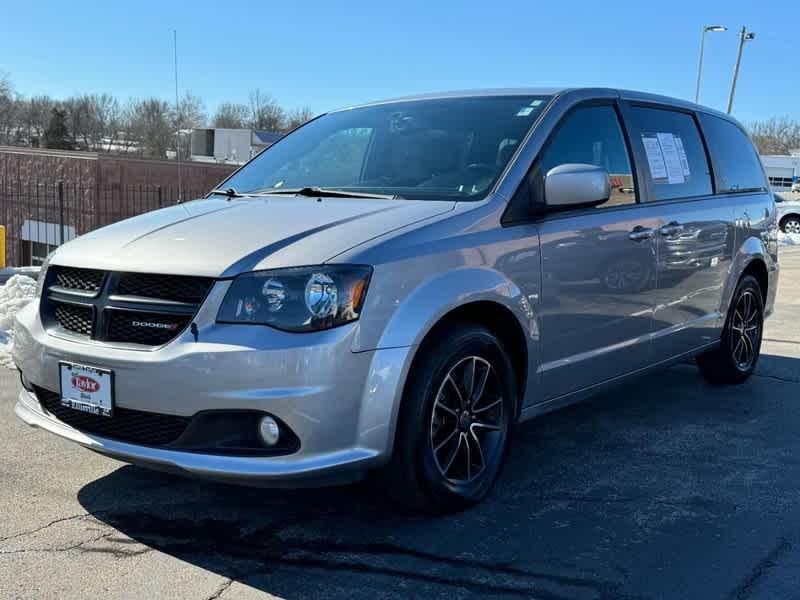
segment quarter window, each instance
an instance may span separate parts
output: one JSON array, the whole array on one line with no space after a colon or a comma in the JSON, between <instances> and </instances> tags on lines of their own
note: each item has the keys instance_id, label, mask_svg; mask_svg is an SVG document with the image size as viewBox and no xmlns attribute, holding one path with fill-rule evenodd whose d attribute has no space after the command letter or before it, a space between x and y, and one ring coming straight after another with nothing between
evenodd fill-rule
<instances>
[{"instance_id":1,"label":"quarter window","mask_svg":"<svg viewBox=\"0 0 800 600\"><path fill-rule=\"evenodd\" d=\"M713 194L710 170L701 137L692 115L685 113L662 109L634 107L632 113L635 128L637 132L634 143L640 146L641 156L645 159L644 169L649 173L653 191L651 200L656 201L707 195Z\"/></svg>"},{"instance_id":2,"label":"quarter window","mask_svg":"<svg viewBox=\"0 0 800 600\"><path fill-rule=\"evenodd\" d=\"M714 165L718 193L761 191L766 189L764 174L757 154L751 142L745 133L733 123L711 115L701 114L700 119L707 141Z\"/></svg>"},{"instance_id":3,"label":"quarter window","mask_svg":"<svg viewBox=\"0 0 800 600\"><path fill-rule=\"evenodd\" d=\"M541 172L546 175L550 169L566 163L580 163L591 164L602 167L608 171L611 184L611 195L608 201L598 206L602 208L636 203L636 193L629 155L616 111L612 106L588 106L574 111L564 119L543 153L541 161Z\"/></svg>"}]
</instances>

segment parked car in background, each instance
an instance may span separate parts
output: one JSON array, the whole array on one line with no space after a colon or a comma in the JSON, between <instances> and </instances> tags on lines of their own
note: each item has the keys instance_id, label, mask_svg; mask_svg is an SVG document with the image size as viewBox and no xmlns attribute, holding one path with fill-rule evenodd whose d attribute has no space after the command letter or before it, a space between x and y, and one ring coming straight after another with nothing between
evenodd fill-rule
<instances>
[{"instance_id":1,"label":"parked car in background","mask_svg":"<svg viewBox=\"0 0 800 600\"><path fill-rule=\"evenodd\" d=\"M779 195L774 194L777 208L777 216L780 228L785 233L796 234L800 234L800 202L787 201Z\"/></svg>"},{"instance_id":2,"label":"parked car in background","mask_svg":"<svg viewBox=\"0 0 800 600\"><path fill-rule=\"evenodd\" d=\"M791 190L793 192L800 193L800 180L797 180L792 183Z\"/></svg>"},{"instance_id":3,"label":"parked car in background","mask_svg":"<svg viewBox=\"0 0 800 600\"><path fill-rule=\"evenodd\" d=\"M605 89L526 89L438 94L381 102L329 113L292 132L240 169L206 198L157 211L92 232L57 249L39 279L39 300L19 312L13 354L24 384L15 411L22 420L109 456L162 470L252 485L277 486L321 485L357 479L373 471L391 498L414 509L441 512L460 510L481 500L490 491L505 461L514 425L650 370L695 356L702 375L715 384L740 384L752 374L759 357L764 319L773 309L778 280L776 210L761 163L744 129L728 115L682 101L643 93Z\"/></svg>"}]
</instances>

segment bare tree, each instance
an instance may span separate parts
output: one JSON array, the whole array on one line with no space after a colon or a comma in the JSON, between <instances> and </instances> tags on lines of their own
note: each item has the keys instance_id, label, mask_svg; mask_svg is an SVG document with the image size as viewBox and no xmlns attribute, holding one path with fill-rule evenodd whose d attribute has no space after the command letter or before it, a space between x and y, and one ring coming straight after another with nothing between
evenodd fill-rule
<instances>
[{"instance_id":1,"label":"bare tree","mask_svg":"<svg viewBox=\"0 0 800 600\"><path fill-rule=\"evenodd\" d=\"M766 120L753 122L749 127L752 138L758 149L760 154L788 154L792 151L800 148L800 122L793 120L788 117L773 117Z\"/></svg>"},{"instance_id":2,"label":"bare tree","mask_svg":"<svg viewBox=\"0 0 800 600\"><path fill-rule=\"evenodd\" d=\"M21 118L22 120L21 125L26 130L28 144L33 145L41 144L43 134L49 123L51 116L51 112L56 102L48 96L36 96L23 101Z\"/></svg>"},{"instance_id":3,"label":"bare tree","mask_svg":"<svg viewBox=\"0 0 800 600\"><path fill-rule=\"evenodd\" d=\"M250 111L247 105L227 102L219 105L213 119L213 126L216 128L223 128L240 129L247 128Z\"/></svg>"},{"instance_id":4,"label":"bare tree","mask_svg":"<svg viewBox=\"0 0 800 600\"><path fill-rule=\"evenodd\" d=\"M257 130L264 130L274 132L279 132L285 130L286 113L277 103L273 97L257 88L250 93L250 127Z\"/></svg>"},{"instance_id":5,"label":"bare tree","mask_svg":"<svg viewBox=\"0 0 800 600\"><path fill-rule=\"evenodd\" d=\"M17 101L17 96L9 79L4 74L0 73L0 143L13 143L15 137L11 132L16 130L19 122L19 104Z\"/></svg>"},{"instance_id":6,"label":"bare tree","mask_svg":"<svg viewBox=\"0 0 800 600\"><path fill-rule=\"evenodd\" d=\"M172 112L167 102L154 98L131 101L127 108L128 113L126 117L126 137L138 145L140 155L155 158L166 158L167 151L174 146L174 132L171 120Z\"/></svg>"},{"instance_id":7,"label":"bare tree","mask_svg":"<svg viewBox=\"0 0 800 600\"><path fill-rule=\"evenodd\" d=\"M309 107L303 107L292 111L288 114L285 127L285 131L291 131L311 120L314 116L314 114Z\"/></svg>"}]
</instances>

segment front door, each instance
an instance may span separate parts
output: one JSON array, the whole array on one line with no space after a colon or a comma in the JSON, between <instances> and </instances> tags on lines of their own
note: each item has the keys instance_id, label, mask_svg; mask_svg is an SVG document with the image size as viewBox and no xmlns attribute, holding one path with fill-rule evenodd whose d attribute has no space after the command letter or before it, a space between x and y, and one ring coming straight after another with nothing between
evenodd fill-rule
<instances>
[{"instance_id":1,"label":"front door","mask_svg":"<svg viewBox=\"0 0 800 600\"><path fill-rule=\"evenodd\" d=\"M540 306L542 350L540 371L544 400L550 400L637 370L647 365L650 359L649 337L654 303L656 260L656 229L660 221L657 210L637 203L638 191L627 142L614 104L593 105L576 108L566 116L541 154L539 172L546 174L553 167L567 163L587 163L601 166L609 172L612 186L612 197L601 206L563 213L550 213L539 223L542 267L542 295Z\"/></svg>"}]
</instances>

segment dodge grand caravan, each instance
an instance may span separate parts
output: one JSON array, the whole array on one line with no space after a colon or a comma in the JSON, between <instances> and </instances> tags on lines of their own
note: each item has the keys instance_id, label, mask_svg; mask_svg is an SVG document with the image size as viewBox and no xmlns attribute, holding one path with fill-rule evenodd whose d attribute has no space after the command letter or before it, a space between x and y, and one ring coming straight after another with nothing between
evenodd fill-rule
<instances>
[{"instance_id":1,"label":"dodge grand caravan","mask_svg":"<svg viewBox=\"0 0 800 600\"><path fill-rule=\"evenodd\" d=\"M301 486L356 480L371 471L392 498L419 510L455 511L483 499L497 478L507 454L513 425L650 369L695 357L701 374L712 384L740 384L752 374L759 356L764 319L772 311L778 280L776 211L759 158L741 126L725 114L679 100L613 89L517 89L426 95L329 112L296 130L248 163L205 198L159 210L90 233L57 249L39 279L38 300L19 313L14 356L24 385L15 410L20 419L111 457L163 470L252 485Z\"/></svg>"}]
</instances>

